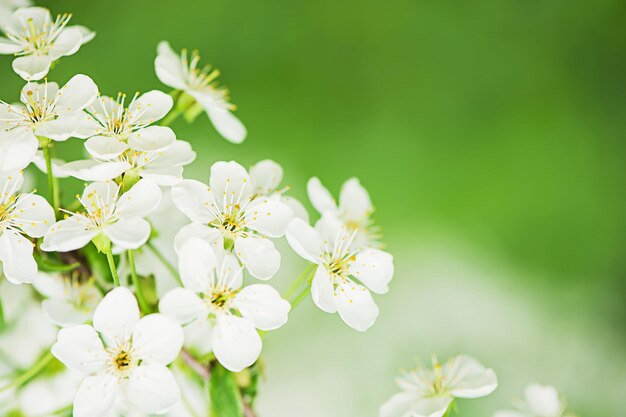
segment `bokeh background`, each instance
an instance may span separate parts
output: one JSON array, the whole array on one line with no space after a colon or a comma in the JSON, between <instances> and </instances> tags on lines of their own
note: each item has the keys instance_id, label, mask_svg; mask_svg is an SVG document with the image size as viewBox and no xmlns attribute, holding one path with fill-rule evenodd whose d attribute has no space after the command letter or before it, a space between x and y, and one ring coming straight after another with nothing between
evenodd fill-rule
<instances>
[{"instance_id":1,"label":"bokeh background","mask_svg":"<svg viewBox=\"0 0 626 417\"><path fill-rule=\"evenodd\" d=\"M567 397L571 408L584 416L621 416L626 395L626 201L624 197L626 120L626 4L621 0L476 0L469 2L442 0L343 1L121 0L60 0L39 2L57 12L74 12L74 20L99 32L95 40L72 57L63 59L49 77L63 83L78 71L92 76L104 94L162 88L153 71L156 44L167 39L177 48L199 49L205 61L218 66L250 134L243 146L232 145L219 137L204 116L191 126L179 121L173 125L180 138L191 141L199 156L186 175L206 181L212 161L234 159L246 165L268 157L282 163L294 195L304 199L306 179L316 174L336 194L343 180L357 175L372 194L388 248L395 256L397 271L389 294L377 298L382 312L376 325L364 335L350 330L336 316L326 315L307 302L297 308L287 326L267 338L265 349L267 373L259 404L261 417L375 417L380 404L395 391L394 378L399 368L412 368L415 358L469 353L497 371L501 385L490 398L460 402L460 415L482 417L508 405L530 381L553 384ZM9 69L10 57L0 57L0 91L5 101L15 100L22 82ZM305 265L284 246L285 272L274 280L282 288ZM61 148L63 156L74 157L81 153L79 141Z\"/></svg>"}]
</instances>

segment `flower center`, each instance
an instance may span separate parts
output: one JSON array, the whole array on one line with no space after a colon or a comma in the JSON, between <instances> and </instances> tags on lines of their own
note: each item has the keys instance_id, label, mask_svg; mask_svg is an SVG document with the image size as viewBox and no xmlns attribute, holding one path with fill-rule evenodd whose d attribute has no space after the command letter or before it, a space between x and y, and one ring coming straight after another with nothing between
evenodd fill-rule
<instances>
[{"instance_id":1,"label":"flower center","mask_svg":"<svg viewBox=\"0 0 626 417\"><path fill-rule=\"evenodd\" d=\"M327 263L327 268L330 274L336 276L340 277L344 277L348 275L348 272L350 265L356 258L354 255L350 255L340 258L333 259Z\"/></svg>"},{"instance_id":2,"label":"flower center","mask_svg":"<svg viewBox=\"0 0 626 417\"><path fill-rule=\"evenodd\" d=\"M131 357L129 352L124 351L120 351L114 360L115 365L118 370L123 371L127 370L130 366L131 364Z\"/></svg>"},{"instance_id":3,"label":"flower center","mask_svg":"<svg viewBox=\"0 0 626 417\"><path fill-rule=\"evenodd\" d=\"M20 41L25 44L23 52L16 54L18 55L47 54L62 31L69 22L71 18L71 14L64 14L59 16L52 22L47 19L41 25L36 26L32 18L27 21L27 25L21 35L7 33L8 37L15 41Z\"/></svg>"},{"instance_id":4,"label":"flower center","mask_svg":"<svg viewBox=\"0 0 626 417\"><path fill-rule=\"evenodd\" d=\"M228 309L229 303L234 296L236 292L233 290L225 288L221 289L215 289L209 294L205 298L206 301L217 310L223 310Z\"/></svg>"}]
</instances>

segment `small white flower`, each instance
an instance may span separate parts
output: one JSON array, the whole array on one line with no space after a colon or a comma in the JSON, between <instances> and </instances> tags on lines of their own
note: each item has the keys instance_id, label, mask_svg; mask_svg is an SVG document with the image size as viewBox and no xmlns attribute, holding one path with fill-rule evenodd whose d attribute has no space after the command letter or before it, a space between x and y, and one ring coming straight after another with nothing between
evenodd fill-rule
<instances>
[{"instance_id":1,"label":"small white flower","mask_svg":"<svg viewBox=\"0 0 626 417\"><path fill-rule=\"evenodd\" d=\"M560 417L564 415L565 409L565 405L554 386L547 385L532 384L526 387L524 394L524 401L516 404L519 411L510 410L497 412L493 417Z\"/></svg>"},{"instance_id":2,"label":"small white flower","mask_svg":"<svg viewBox=\"0 0 626 417\"><path fill-rule=\"evenodd\" d=\"M59 89L58 84L51 82L37 83L31 82L27 83L22 90L20 98L22 104L11 105L0 101L0 171L13 170L25 168L35 157L39 143L37 137L43 137L58 141L64 141L71 137L82 137L77 128L86 115L81 111L91 104L97 97L97 87L90 77L79 74L70 79L66 85Z\"/></svg>"},{"instance_id":3,"label":"small white flower","mask_svg":"<svg viewBox=\"0 0 626 417\"><path fill-rule=\"evenodd\" d=\"M67 370L49 377L39 378L35 379L18 392L18 402L21 413L24 417L37 417L54 415L55 412L71 404L82 378L79 373Z\"/></svg>"},{"instance_id":4,"label":"small white flower","mask_svg":"<svg viewBox=\"0 0 626 417\"><path fill-rule=\"evenodd\" d=\"M136 249L142 245L148 240L150 233L150 225L144 218L157 208L161 198L161 192L159 187L149 180L143 179L136 183L131 189L120 196L118 185L113 182L96 182L87 186L79 200L85 209L86 213L75 213L68 218L53 224L45 235L41 248L45 251L67 252L81 248L101 234L107 237L114 244L123 249Z\"/></svg>"},{"instance_id":5,"label":"small white flower","mask_svg":"<svg viewBox=\"0 0 626 417\"><path fill-rule=\"evenodd\" d=\"M37 7L30 7L17 9L11 17L1 28L5 33L6 38L0 38L0 54L12 54L17 56L13 62L13 70L25 80L39 80L46 76L53 62L64 56L75 54L83 44L93 39L94 34L83 27L75 26L67 26L71 18L69 14L60 15L53 19L48 9Z\"/></svg>"},{"instance_id":6,"label":"small white flower","mask_svg":"<svg viewBox=\"0 0 626 417\"><path fill-rule=\"evenodd\" d=\"M120 287L114 289L107 294L94 312L93 326L82 325L61 329L58 334L57 341L52 347L52 354L69 368L86 375L75 396L73 406L74 417L104 417L113 409L118 401L127 400L144 413L163 414L179 400L179 390L173 375L167 367L179 354L183 341L183 332L179 325L162 314L150 314L140 319L138 304L132 293L126 288Z\"/></svg>"},{"instance_id":7,"label":"small white flower","mask_svg":"<svg viewBox=\"0 0 626 417\"><path fill-rule=\"evenodd\" d=\"M160 300L159 309L162 313L175 318L181 323L186 324L196 320L208 321L212 330L206 344L211 347L218 361L227 369L237 372L251 365L257 360L262 348L262 341L256 329L267 331L277 329L286 323L290 306L273 287L265 284L256 284L242 287L243 279L242 269L235 256L222 250L214 251L210 244L194 237L181 246L179 257L179 271L185 288L178 288L170 291Z\"/></svg>"},{"instance_id":8,"label":"small white flower","mask_svg":"<svg viewBox=\"0 0 626 417\"><path fill-rule=\"evenodd\" d=\"M0 0L0 29L1 29L10 23L12 16L14 11L19 8L30 7L33 3L29 0Z\"/></svg>"},{"instance_id":9,"label":"small white flower","mask_svg":"<svg viewBox=\"0 0 626 417\"><path fill-rule=\"evenodd\" d=\"M216 81L220 71L213 69L209 66L202 69L198 67L200 56L195 52L191 54L191 60L188 59L188 55L185 49L180 56L173 51L168 42L163 41L158 45L158 55L155 61L155 68L157 76L161 82L171 87L189 94L203 107L218 132L226 139L234 143L241 143L247 135L246 129L239 119L234 116L230 111L235 110L235 106L229 103L228 89L217 87Z\"/></svg>"},{"instance_id":10,"label":"small white flower","mask_svg":"<svg viewBox=\"0 0 626 417\"><path fill-rule=\"evenodd\" d=\"M367 190L362 186L357 178L352 178L348 180L342 185L339 197L339 204L337 204L332 195L317 177L312 177L307 184L307 191L311 203L318 212L322 214L328 211L332 213L347 226L349 230L356 230L357 232L354 241L355 245L361 247L379 247L380 245L377 240L379 236L378 230L370 217L374 210Z\"/></svg>"},{"instance_id":11,"label":"small white flower","mask_svg":"<svg viewBox=\"0 0 626 417\"><path fill-rule=\"evenodd\" d=\"M256 195L279 199L279 200L287 205L292 209L294 216L302 219L307 223L309 219L308 213L300 201L292 197L283 195L290 187L279 188L283 178L283 171L281 166L275 162L269 159L260 161L251 167L249 171L253 186L253 191Z\"/></svg>"},{"instance_id":12,"label":"small white flower","mask_svg":"<svg viewBox=\"0 0 626 417\"><path fill-rule=\"evenodd\" d=\"M260 279L269 279L279 270L281 258L270 239L283 236L292 217L292 210L282 202L262 196L258 197L254 194L250 177L244 168L238 162L216 162L211 168L210 187L198 181L192 180L185 180L172 188L172 199L176 205L193 223L181 229L174 240L178 252L181 245L190 237L198 237L213 243L218 247L234 248L234 252L251 275Z\"/></svg>"},{"instance_id":13,"label":"small white flower","mask_svg":"<svg viewBox=\"0 0 626 417\"><path fill-rule=\"evenodd\" d=\"M303 258L317 265L312 282L311 293L314 303L322 310L329 313L338 312L345 323L359 331L365 331L376 321L379 311L371 295L370 291L380 294L386 293L394 272L393 256L388 253L374 248L357 248L353 244L357 231L351 231L330 212L325 212L314 228L298 218L294 219L289 226L286 236L291 247Z\"/></svg>"},{"instance_id":14,"label":"small white flower","mask_svg":"<svg viewBox=\"0 0 626 417\"><path fill-rule=\"evenodd\" d=\"M432 369L421 368L404 374L397 380L402 392L395 395L382 406L379 413L380 417L443 417L454 398L478 398L491 394L497 387L497 377L492 369L486 369L474 359L463 355L450 358L447 363L441 366L434 357Z\"/></svg>"},{"instance_id":15,"label":"small white flower","mask_svg":"<svg viewBox=\"0 0 626 417\"><path fill-rule=\"evenodd\" d=\"M24 236L42 237L54 222L54 211L45 198L31 193L27 194L19 194L18 192L23 182L23 176L21 172L5 173L0 173L0 259L2 263L4 274L10 282L16 284L33 282L37 274L37 265L33 257L33 243Z\"/></svg>"},{"instance_id":16,"label":"small white flower","mask_svg":"<svg viewBox=\"0 0 626 417\"><path fill-rule=\"evenodd\" d=\"M90 320L93 312L102 298L101 294L93 280L84 282L68 273L67 277L60 274L52 274L40 272L32 284L38 292L46 298L41 304L43 310L51 322L61 327L82 324Z\"/></svg>"}]
</instances>

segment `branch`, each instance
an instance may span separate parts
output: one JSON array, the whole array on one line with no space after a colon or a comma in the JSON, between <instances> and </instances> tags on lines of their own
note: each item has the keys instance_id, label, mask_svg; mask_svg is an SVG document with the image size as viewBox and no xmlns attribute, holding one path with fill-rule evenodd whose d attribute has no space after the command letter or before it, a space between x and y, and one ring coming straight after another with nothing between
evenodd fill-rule
<instances>
[{"instance_id":1,"label":"branch","mask_svg":"<svg viewBox=\"0 0 626 417\"><path fill-rule=\"evenodd\" d=\"M210 376L210 370L195 359L191 353L187 349L182 349L180 355L183 360L192 370L205 379L208 379Z\"/></svg>"}]
</instances>

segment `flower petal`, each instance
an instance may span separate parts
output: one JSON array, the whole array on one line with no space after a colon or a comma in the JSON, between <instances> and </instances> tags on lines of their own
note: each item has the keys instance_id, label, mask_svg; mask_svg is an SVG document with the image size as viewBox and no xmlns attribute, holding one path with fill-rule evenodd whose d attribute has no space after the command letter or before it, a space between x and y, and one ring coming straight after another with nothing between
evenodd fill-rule
<instances>
[{"instance_id":1,"label":"flower petal","mask_svg":"<svg viewBox=\"0 0 626 417\"><path fill-rule=\"evenodd\" d=\"M208 186L196 180L184 180L172 188L171 192L173 201L177 208L191 220L198 223L208 224L215 218L218 208L214 198L214 194L210 191Z\"/></svg>"},{"instance_id":2,"label":"flower petal","mask_svg":"<svg viewBox=\"0 0 626 417\"><path fill-rule=\"evenodd\" d=\"M71 115L61 115L57 119L44 122L36 129L35 134L40 137L46 137L55 141L64 141L73 136L76 129L77 120Z\"/></svg>"},{"instance_id":3,"label":"flower petal","mask_svg":"<svg viewBox=\"0 0 626 417\"><path fill-rule=\"evenodd\" d=\"M409 393L398 393L385 403L380 410L379 417L442 417L446 412L450 404L451 399L443 397L427 398L418 397Z\"/></svg>"},{"instance_id":4,"label":"flower petal","mask_svg":"<svg viewBox=\"0 0 626 417\"><path fill-rule=\"evenodd\" d=\"M176 140L176 136L174 132L171 128L162 126L148 126L129 135L128 140L128 144L133 150L145 152L155 152L162 151L173 144Z\"/></svg>"},{"instance_id":5,"label":"flower petal","mask_svg":"<svg viewBox=\"0 0 626 417\"><path fill-rule=\"evenodd\" d=\"M70 162L65 164L61 167L62 171L75 178L85 181L95 181L100 182L105 181L109 181L119 176L131 168L130 164L125 161L105 162L101 162L91 159L86 160L79 160Z\"/></svg>"},{"instance_id":6,"label":"flower petal","mask_svg":"<svg viewBox=\"0 0 626 417\"><path fill-rule=\"evenodd\" d=\"M208 313L205 303L191 290L184 288L174 288L166 293L159 302L159 311L164 314L174 319L183 325L191 322L203 316L207 317Z\"/></svg>"},{"instance_id":7,"label":"flower petal","mask_svg":"<svg viewBox=\"0 0 626 417\"><path fill-rule=\"evenodd\" d=\"M231 208L238 204L243 204L248 202L252 195L252 185L251 180L245 168L235 161L226 162L220 161L213 164L211 168L210 185L212 191L219 206L224 210Z\"/></svg>"},{"instance_id":8,"label":"flower petal","mask_svg":"<svg viewBox=\"0 0 626 417\"><path fill-rule=\"evenodd\" d=\"M163 414L176 404L180 397L179 388L171 372L167 367L157 364L150 364L140 366L132 372L127 385L127 392L129 401L137 408L145 413L152 414Z\"/></svg>"},{"instance_id":9,"label":"flower petal","mask_svg":"<svg viewBox=\"0 0 626 417\"><path fill-rule=\"evenodd\" d=\"M124 193L119 199L116 205L115 213L119 215L123 218L127 218L136 216L141 217L145 217L152 213L158 206L161 200L161 190L155 183L149 180L143 179L135 184L132 188Z\"/></svg>"},{"instance_id":10,"label":"flower petal","mask_svg":"<svg viewBox=\"0 0 626 417\"><path fill-rule=\"evenodd\" d=\"M84 379L79 388L74 399L73 408L73 417L104 417L109 415L109 413L113 408L117 398L120 393L120 385L117 379L114 375L104 373L93 376L89 376Z\"/></svg>"},{"instance_id":11,"label":"flower petal","mask_svg":"<svg viewBox=\"0 0 626 417\"><path fill-rule=\"evenodd\" d=\"M149 364L155 363L166 366L176 359L182 347L184 338L182 329L180 325L168 317L162 314L150 314L140 319L133 331L132 338L133 344L137 357Z\"/></svg>"},{"instance_id":12,"label":"flower petal","mask_svg":"<svg viewBox=\"0 0 626 417\"><path fill-rule=\"evenodd\" d=\"M91 78L82 74L78 74L71 78L57 93L57 101L55 109L58 113L73 113L81 111L91 105L97 97L98 93L98 88Z\"/></svg>"},{"instance_id":13,"label":"flower petal","mask_svg":"<svg viewBox=\"0 0 626 417\"><path fill-rule=\"evenodd\" d=\"M273 242L266 238L260 237L254 235L250 235L246 237L239 237L235 239L235 251L245 268L256 278L264 280L271 278L279 270L281 261L281 256L274 246Z\"/></svg>"},{"instance_id":14,"label":"flower petal","mask_svg":"<svg viewBox=\"0 0 626 417\"><path fill-rule=\"evenodd\" d=\"M132 116L132 123L138 125L147 125L155 122L161 119L170 111L173 106L173 100L171 96L155 89L142 95L130 105L128 109Z\"/></svg>"},{"instance_id":15,"label":"flower petal","mask_svg":"<svg viewBox=\"0 0 626 417\"><path fill-rule=\"evenodd\" d=\"M36 279L37 273L37 265L33 257L33 244L26 238L10 229L5 229L0 236L0 259L5 277L13 284L29 283Z\"/></svg>"},{"instance_id":16,"label":"flower petal","mask_svg":"<svg viewBox=\"0 0 626 417\"><path fill-rule=\"evenodd\" d=\"M203 104L203 98L198 95L200 98L198 101L205 109L212 123L221 136L233 143L238 144L243 142L247 135L247 131L243 123L226 108L214 106L208 107Z\"/></svg>"},{"instance_id":17,"label":"flower petal","mask_svg":"<svg viewBox=\"0 0 626 417\"><path fill-rule=\"evenodd\" d=\"M23 231L31 237L42 237L49 228L55 221L54 210L50 205L46 199L38 195L32 194L22 194L17 199L15 205L15 217L13 222Z\"/></svg>"},{"instance_id":18,"label":"flower petal","mask_svg":"<svg viewBox=\"0 0 626 417\"><path fill-rule=\"evenodd\" d=\"M288 242L294 251L303 258L311 262L316 263L321 262L321 258L324 251L323 241L318 231L299 218L295 218L290 223L286 233L286 237Z\"/></svg>"},{"instance_id":19,"label":"flower petal","mask_svg":"<svg viewBox=\"0 0 626 417\"><path fill-rule=\"evenodd\" d=\"M119 220L115 223L107 226L103 229L103 233L116 245L124 249L136 249L145 244L149 238L151 229L150 224L144 219L140 217L131 217Z\"/></svg>"},{"instance_id":20,"label":"flower petal","mask_svg":"<svg viewBox=\"0 0 626 417\"><path fill-rule=\"evenodd\" d=\"M210 244L197 238L191 238L182 245L179 252L179 256L178 267L184 287L197 293L208 292L215 277L215 270L217 262L213 249Z\"/></svg>"},{"instance_id":21,"label":"flower petal","mask_svg":"<svg viewBox=\"0 0 626 417\"><path fill-rule=\"evenodd\" d=\"M186 241L192 238L198 238L210 244L213 249L216 250L223 248L223 240L222 233L217 230L217 229L206 226L202 224L192 223L181 228L174 238L174 247L177 253L180 253L180 249Z\"/></svg>"},{"instance_id":22,"label":"flower petal","mask_svg":"<svg viewBox=\"0 0 626 417\"><path fill-rule=\"evenodd\" d=\"M393 276L394 270L393 258L391 254L377 249L367 249L356 253L356 259L350 265L349 272L371 290L379 294L383 294L388 292L388 285Z\"/></svg>"},{"instance_id":23,"label":"flower petal","mask_svg":"<svg viewBox=\"0 0 626 417\"><path fill-rule=\"evenodd\" d=\"M82 324L88 321L91 316L91 312L83 308L77 307L73 301L55 298L57 299L46 299L41 302L42 309L50 321L57 326L64 327Z\"/></svg>"},{"instance_id":24,"label":"flower petal","mask_svg":"<svg viewBox=\"0 0 626 417\"><path fill-rule=\"evenodd\" d=\"M451 381L450 391L451 395L461 398L476 398L485 396L491 394L497 387L497 377L492 369L487 369L475 359L464 355L460 355L449 360L444 366L442 371L449 381Z\"/></svg>"},{"instance_id":25,"label":"flower petal","mask_svg":"<svg viewBox=\"0 0 626 417\"><path fill-rule=\"evenodd\" d=\"M105 363L108 357L102 342L97 333L92 326L86 325L79 325L65 328L59 330L56 343L51 347L51 353L70 369L83 373L94 373L104 369L106 365Z\"/></svg>"},{"instance_id":26,"label":"flower petal","mask_svg":"<svg viewBox=\"0 0 626 417\"><path fill-rule=\"evenodd\" d=\"M328 313L335 313L338 308L332 280L325 267L320 265L316 269L313 279L312 278L311 294L313 301L318 308Z\"/></svg>"},{"instance_id":27,"label":"flower petal","mask_svg":"<svg viewBox=\"0 0 626 417\"><path fill-rule=\"evenodd\" d=\"M0 54L14 54L23 50L23 46L8 39L3 37L0 37Z\"/></svg>"},{"instance_id":28,"label":"flower petal","mask_svg":"<svg viewBox=\"0 0 626 417\"><path fill-rule=\"evenodd\" d=\"M217 322L213 336L213 351L218 361L227 369L233 372L238 372L251 365L257 360L262 349L262 342L260 337L253 324L250 320L228 314L220 314L217 318Z\"/></svg>"},{"instance_id":29,"label":"flower petal","mask_svg":"<svg viewBox=\"0 0 626 417\"><path fill-rule=\"evenodd\" d=\"M129 148L128 144L116 137L106 136L95 136L88 139L85 143L85 147L88 153L93 157L105 160L117 158Z\"/></svg>"},{"instance_id":30,"label":"flower petal","mask_svg":"<svg viewBox=\"0 0 626 417\"><path fill-rule=\"evenodd\" d=\"M180 90L186 89L185 78L182 69L182 65L180 57L172 49L169 43L165 41L161 41L158 46L158 54L155 60L155 67L156 75L162 83L170 87Z\"/></svg>"},{"instance_id":31,"label":"flower petal","mask_svg":"<svg viewBox=\"0 0 626 417\"><path fill-rule=\"evenodd\" d=\"M563 404L562 404L557 391L553 386L546 386L538 384L532 384L526 387L524 394L528 406L532 414L538 416L559 416L563 408Z\"/></svg>"},{"instance_id":32,"label":"flower petal","mask_svg":"<svg viewBox=\"0 0 626 417\"><path fill-rule=\"evenodd\" d=\"M12 171L24 168L34 160L39 144L37 139L31 130L25 127L19 127L5 132L0 132L0 170L5 171Z\"/></svg>"},{"instance_id":33,"label":"flower petal","mask_svg":"<svg viewBox=\"0 0 626 417\"><path fill-rule=\"evenodd\" d=\"M314 208L321 214L327 211L330 211L334 213L338 210L336 202L326 187L324 187L320 180L316 177L312 177L307 184L307 191L309 199Z\"/></svg>"},{"instance_id":34,"label":"flower petal","mask_svg":"<svg viewBox=\"0 0 626 417\"><path fill-rule=\"evenodd\" d=\"M358 221L367 218L373 210L372 204L367 190L362 186L357 178L351 178L342 185L339 198L339 210L341 214L341 218L345 220L353 220Z\"/></svg>"},{"instance_id":35,"label":"flower petal","mask_svg":"<svg viewBox=\"0 0 626 417\"><path fill-rule=\"evenodd\" d=\"M259 203L253 205L245 211L245 217L246 225L251 229L257 231L261 234L270 237L280 237L284 235L293 217L293 213L290 207L278 200L261 197L263 200Z\"/></svg>"},{"instance_id":36,"label":"flower petal","mask_svg":"<svg viewBox=\"0 0 626 417\"><path fill-rule=\"evenodd\" d=\"M250 168L250 176L252 180L255 194L263 195L267 196L277 190L283 178L283 171L281 166L272 160L261 160Z\"/></svg>"},{"instance_id":37,"label":"flower petal","mask_svg":"<svg viewBox=\"0 0 626 417\"><path fill-rule=\"evenodd\" d=\"M63 56L68 56L77 52L82 44L82 33L80 29L73 27L65 27L57 37L47 53L53 61Z\"/></svg>"},{"instance_id":38,"label":"flower petal","mask_svg":"<svg viewBox=\"0 0 626 417\"><path fill-rule=\"evenodd\" d=\"M109 211L115 207L115 201L117 200L119 189L118 185L112 181L107 181L105 182L97 182L87 185L84 189L80 199L81 204L83 205L89 214L98 217L102 215L102 209L105 208Z\"/></svg>"},{"instance_id":39,"label":"flower petal","mask_svg":"<svg viewBox=\"0 0 626 417\"><path fill-rule=\"evenodd\" d=\"M47 75L53 61L51 57L47 55L28 55L15 58L12 64L12 68L19 76L28 81L40 80Z\"/></svg>"},{"instance_id":40,"label":"flower petal","mask_svg":"<svg viewBox=\"0 0 626 417\"><path fill-rule=\"evenodd\" d=\"M90 224L86 221L84 216L79 215L75 215L60 221L50 227L44 236L43 242L41 245L41 249L48 252L56 251L57 252L67 252L81 248L90 242L99 232L97 229L89 228Z\"/></svg>"},{"instance_id":41,"label":"flower petal","mask_svg":"<svg viewBox=\"0 0 626 417\"><path fill-rule=\"evenodd\" d=\"M128 340L131 335L136 324L139 320L139 309L137 301L131 291L124 287L117 287L107 293L94 312L93 321L93 326L97 331L101 333L107 346L116 346Z\"/></svg>"},{"instance_id":42,"label":"flower petal","mask_svg":"<svg viewBox=\"0 0 626 417\"><path fill-rule=\"evenodd\" d=\"M348 280L340 283L336 290L336 294L339 314L345 323L356 330L361 332L365 331L372 326L379 314L379 310L373 299L369 290L363 286L359 285Z\"/></svg>"},{"instance_id":43,"label":"flower petal","mask_svg":"<svg viewBox=\"0 0 626 417\"><path fill-rule=\"evenodd\" d=\"M252 321L256 328L263 330L273 330L279 328L287 322L288 318L288 314L291 308L290 304L280 296L277 290L268 285L260 284L255 284L244 287L235 297L233 304L240 312L243 317Z\"/></svg>"}]
</instances>

